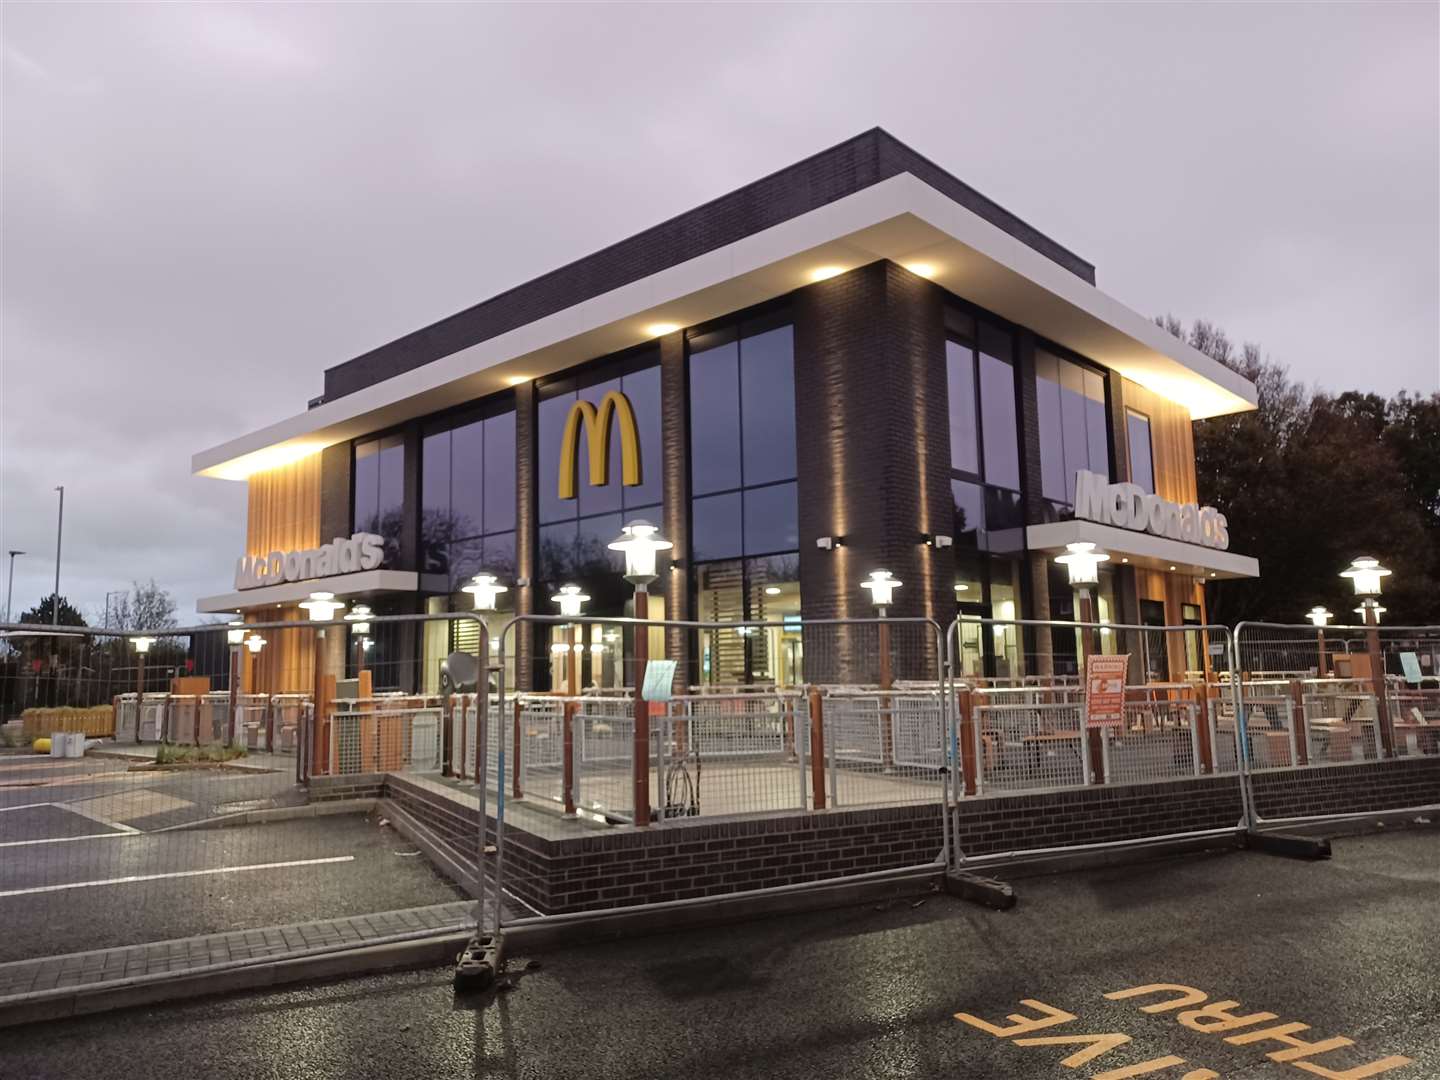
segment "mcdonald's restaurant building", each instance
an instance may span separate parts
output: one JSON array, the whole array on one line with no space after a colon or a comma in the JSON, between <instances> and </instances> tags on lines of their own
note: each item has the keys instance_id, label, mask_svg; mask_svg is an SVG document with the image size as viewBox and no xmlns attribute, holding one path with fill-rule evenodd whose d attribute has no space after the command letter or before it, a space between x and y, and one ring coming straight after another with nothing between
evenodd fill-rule
<instances>
[{"instance_id":1,"label":"mcdonald's restaurant building","mask_svg":"<svg viewBox=\"0 0 1440 1080\"><path fill-rule=\"evenodd\" d=\"M951 622L957 615L1073 619L1074 596L1054 557L1073 542L1093 542L1109 554L1097 595L1102 620L1174 626L1205 621L1204 580L1257 574L1256 560L1228 550L1222 508L1198 508L1191 421L1255 408L1256 387L1099 290L1094 266L877 128L593 254L324 371L323 393L297 414L194 455L195 473L249 484L246 542L230 589L200 602L201 612L241 612L251 621L300 616L298 602L321 588L385 614L471 610L466 584L483 571L507 584L492 631L516 613L557 614L552 598L563 584L582 586L588 615L627 615L632 597L610 543L636 517L654 522L675 546L651 592L651 617L714 621L763 618L777 625L754 634L668 632L665 646L690 686L825 679L800 620L872 615L865 574L885 567L903 582L889 613ZM1074 671L1074 636L962 623L964 673L1000 679ZM380 688L435 691L443 658L475 631L437 620L378 636L369 664ZM530 626L506 647L509 685L542 691L552 686L551 626ZM309 689L308 641L284 633L259 657L256 690ZM595 627L584 651L584 684L620 685L629 633ZM1178 679L1203 664L1198 634L1151 657L1148 677Z\"/></svg>"}]
</instances>

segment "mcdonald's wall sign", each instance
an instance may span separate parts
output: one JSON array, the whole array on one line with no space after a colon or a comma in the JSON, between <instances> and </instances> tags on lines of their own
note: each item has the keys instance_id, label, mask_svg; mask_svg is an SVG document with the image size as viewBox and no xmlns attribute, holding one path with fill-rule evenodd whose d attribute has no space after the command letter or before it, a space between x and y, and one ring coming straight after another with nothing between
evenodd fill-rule
<instances>
[{"instance_id":1,"label":"mcdonald's wall sign","mask_svg":"<svg viewBox=\"0 0 1440 1080\"><path fill-rule=\"evenodd\" d=\"M580 430L583 426L588 441L589 461L589 481L592 486L605 486L608 482L608 470L611 424L613 419L620 432L622 485L637 486L642 482L642 466L637 426L632 406L622 392L610 391L605 394L598 408L588 401L577 400L569 411L563 431L558 480L558 495L560 499L574 499L576 495Z\"/></svg>"}]
</instances>

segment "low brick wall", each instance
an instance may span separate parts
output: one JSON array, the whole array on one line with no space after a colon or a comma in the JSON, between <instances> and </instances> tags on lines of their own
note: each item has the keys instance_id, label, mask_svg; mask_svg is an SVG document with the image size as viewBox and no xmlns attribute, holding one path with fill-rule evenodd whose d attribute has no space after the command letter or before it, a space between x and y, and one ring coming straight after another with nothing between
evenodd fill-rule
<instances>
[{"instance_id":1,"label":"low brick wall","mask_svg":"<svg viewBox=\"0 0 1440 1080\"><path fill-rule=\"evenodd\" d=\"M1257 814L1262 820L1361 812L1376 812L1440 804L1440 757L1421 757L1252 774Z\"/></svg>"},{"instance_id":2,"label":"low brick wall","mask_svg":"<svg viewBox=\"0 0 1440 1080\"><path fill-rule=\"evenodd\" d=\"M380 773L334 776L318 776L310 778L308 800L313 803L362 798L380 798L384 790L386 775Z\"/></svg>"},{"instance_id":3,"label":"low brick wall","mask_svg":"<svg viewBox=\"0 0 1440 1080\"><path fill-rule=\"evenodd\" d=\"M740 821L689 820L643 830L627 829L551 841L508 826L506 836L506 887L536 909L548 913L603 909L826 879L931 862L942 847L942 823L938 805L846 809ZM963 800L957 812L960 849L972 856L1148 838L1239 826L1243 812L1238 777L1227 776L1035 794ZM1440 757L1255 775L1256 791L1263 816L1274 817L1389 809L1440 802ZM447 844L459 859L474 865L478 808L475 797L423 778L394 774L384 777L384 793ZM487 842L494 842L494 820L487 815Z\"/></svg>"}]
</instances>

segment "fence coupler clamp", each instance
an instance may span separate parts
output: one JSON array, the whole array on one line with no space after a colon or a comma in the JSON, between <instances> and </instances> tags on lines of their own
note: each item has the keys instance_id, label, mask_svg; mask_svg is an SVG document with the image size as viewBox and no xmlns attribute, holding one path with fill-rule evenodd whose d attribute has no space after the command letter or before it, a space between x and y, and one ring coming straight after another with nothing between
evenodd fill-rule
<instances>
[{"instance_id":1,"label":"fence coupler clamp","mask_svg":"<svg viewBox=\"0 0 1440 1080\"><path fill-rule=\"evenodd\" d=\"M503 950L500 936L493 934L477 934L457 957L453 985L456 992L482 991L490 988L494 983L499 972Z\"/></svg>"}]
</instances>

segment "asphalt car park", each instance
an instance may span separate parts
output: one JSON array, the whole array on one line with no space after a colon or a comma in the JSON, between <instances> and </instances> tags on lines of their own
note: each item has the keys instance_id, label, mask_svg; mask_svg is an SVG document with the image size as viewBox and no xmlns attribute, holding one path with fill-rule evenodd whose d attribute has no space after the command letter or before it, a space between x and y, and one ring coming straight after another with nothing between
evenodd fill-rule
<instances>
[{"instance_id":1,"label":"asphalt car park","mask_svg":"<svg viewBox=\"0 0 1440 1080\"><path fill-rule=\"evenodd\" d=\"M88 757L80 760L0 758L0 962L450 902L462 895L435 872L415 848L372 814L340 814L220 828L192 828L226 809L283 804L290 780L275 773L198 772L162 774L133 771L127 763Z\"/></svg>"},{"instance_id":2,"label":"asphalt car park","mask_svg":"<svg viewBox=\"0 0 1440 1080\"><path fill-rule=\"evenodd\" d=\"M437 969L109 1014L5 1033L6 1076L87 1078L121 1075L143 1059L150 1077L321 1077L726 1078L1125 1078L1373 1077L1413 1080L1440 1075L1440 946L1440 830L1423 826L1335 840L1332 861L1300 862L1254 852L1207 853L1016 881L1021 901L1011 912L991 912L936 893L710 929L576 947L536 957L511 955L505 989L457 999L447 970Z\"/></svg>"}]
</instances>

